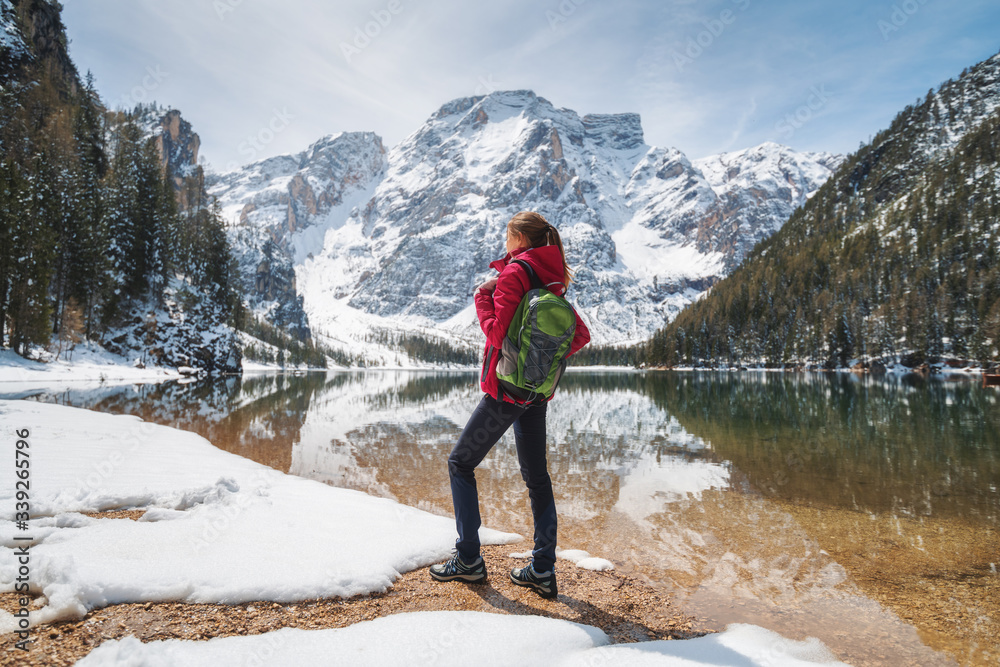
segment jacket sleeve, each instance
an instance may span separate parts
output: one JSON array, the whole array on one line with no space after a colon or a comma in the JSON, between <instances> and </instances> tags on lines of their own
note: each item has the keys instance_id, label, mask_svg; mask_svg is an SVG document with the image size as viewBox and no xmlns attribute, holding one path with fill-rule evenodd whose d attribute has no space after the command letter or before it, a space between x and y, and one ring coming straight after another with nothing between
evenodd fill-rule
<instances>
[{"instance_id":1,"label":"jacket sleeve","mask_svg":"<svg viewBox=\"0 0 1000 667\"><path fill-rule=\"evenodd\" d=\"M590 334L588 328L582 319L578 312L576 314L576 327L574 336L567 357L570 356L583 347L590 341Z\"/></svg>"},{"instance_id":2,"label":"jacket sleeve","mask_svg":"<svg viewBox=\"0 0 1000 667\"><path fill-rule=\"evenodd\" d=\"M528 289L522 278L524 270L519 268L515 270L516 264L511 264L500 273L494 292L488 293L476 290L475 303L480 324L489 344L497 348L501 348L504 337L523 296Z\"/></svg>"}]
</instances>

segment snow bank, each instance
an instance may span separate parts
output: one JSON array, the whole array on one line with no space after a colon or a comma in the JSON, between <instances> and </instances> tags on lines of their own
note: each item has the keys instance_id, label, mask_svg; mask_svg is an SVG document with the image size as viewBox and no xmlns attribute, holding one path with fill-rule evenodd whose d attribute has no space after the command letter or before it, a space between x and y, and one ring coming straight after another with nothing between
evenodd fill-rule
<instances>
[{"instance_id":1,"label":"snow bank","mask_svg":"<svg viewBox=\"0 0 1000 667\"><path fill-rule=\"evenodd\" d=\"M757 626L745 624L731 624L721 633L683 641L654 641L604 646L574 653L558 663L562 667L590 667L594 665L613 665L679 667L711 666L770 667L845 666L817 638L810 638L803 641L790 640L777 633Z\"/></svg>"},{"instance_id":2,"label":"snow bank","mask_svg":"<svg viewBox=\"0 0 1000 667\"><path fill-rule=\"evenodd\" d=\"M479 665L529 667L592 667L596 665L669 665L673 667L736 665L743 667L771 665L795 666L842 665L815 639L797 643L755 626L731 625L725 633L684 641L660 641L613 645L600 629L561 620L540 617L452 611L403 613L356 624L347 628L315 631L285 629L260 635L221 638L204 641L167 640L142 643L133 637L106 642L76 664L82 667L129 664L153 667L182 664L192 666L288 664L302 665L335 664L395 667L401 665Z\"/></svg>"},{"instance_id":3,"label":"snow bank","mask_svg":"<svg viewBox=\"0 0 1000 667\"><path fill-rule=\"evenodd\" d=\"M13 484L0 486L0 591L13 591L17 565L13 549L15 535L31 537L31 588L45 596L45 606L31 615L32 623L82 616L91 608L126 602L171 600L232 603L262 599L282 602L385 590L402 572L425 566L448 555L456 537L453 520L357 492L288 475L218 449L196 434L147 423L135 417L107 415L74 408L23 401L0 401L0 419L6 431L29 428L32 518L27 531L15 529ZM142 520L90 518L78 512L138 507L148 510ZM483 529L481 536L484 544L506 544L521 539L517 536ZM14 461L14 439L6 437L0 447L4 460ZM14 618L0 611L0 632L12 631Z\"/></svg>"},{"instance_id":4,"label":"snow bank","mask_svg":"<svg viewBox=\"0 0 1000 667\"><path fill-rule=\"evenodd\" d=\"M65 358L45 363L26 359L10 350L0 349L0 387L16 390L19 383L40 383L44 386L51 386L53 382L74 381L109 382L160 381L180 377L175 370L157 367L137 368L134 361L108 352L96 344L81 344L73 351L70 362Z\"/></svg>"}]
</instances>

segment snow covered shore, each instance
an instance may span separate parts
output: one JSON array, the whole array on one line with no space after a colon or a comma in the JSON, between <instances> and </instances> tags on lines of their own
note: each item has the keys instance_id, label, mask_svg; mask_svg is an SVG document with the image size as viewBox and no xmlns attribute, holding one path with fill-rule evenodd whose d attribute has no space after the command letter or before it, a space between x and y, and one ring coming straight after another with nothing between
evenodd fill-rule
<instances>
[{"instance_id":1,"label":"snow covered shore","mask_svg":"<svg viewBox=\"0 0 1000 667\"><path fill-rule=\"evenodd\" d=\"M81 616L94 607L126 602L171 600L232 603L251 600L293 601L313 597L348 596L387 589L401 572L427 565L449 554L455 538L454 521L366 494L288 475L220 450L196 434L144 422L132 416L112 416L63 406L17 401L0 401L0 414L6 430L29 429L31 516L27 532L14 524L15 491L11 480L0 491L0 589L12 591L17 565L13 549L15 536L31 536L31 588L46 597L46 605L30 614L33 624ZM129 508L146 509L141 520L91 518L80 513ZM483 530L484 544L516 542L519 536ZM14 462L14 438L2 442L3 460ZM14 618L0 613L0 631L11 632Z\"/></svg>"},{"instance_id":2,"label":"snow covered shore","mask_svg":"<svg viewBox=\"0 0 1000 667\"><path fill-rule=\"evenodd\" d=\"M55 382L155 382L182 377L176 370L159 367L138 368L126 358L112 354L97 345L80 344L74 352L71 361L64 358L57 361L42 362L25 359L11 350L0 349L0 385L8 383L30 383L48 386Z\"/></svg>"},{"instance_id":3,"label":"snow covered shore","mask_svg":"<svg viewBox=\"0 0 1000 667\"><path fill-rule=\"evenodd\" d=\"M154 667L173 665L199 666L288 664L303 665L331 664L397 667L401 665L427 665L436 667L478 665L524 667L590 667L604 665L682 667L738 665L742 667L773 665L792 667L841 665L818 640L790 641L771 631L750 625L732 625L726 632L683 641L655 641L610 645L608 636L598 628L551 618L454 611L450 612L416 612L392 615L340 629L309 631L289 628L261 635L213 639L206 642L172 640L143 643L134 638L106 642L78 663L82 667L99 667L128 664Z\"/></svg>"},{"instance_id":4,"label":"snow covered shore","mask_svg":"<svg viewBox=\"0 0 1000 667\"><path fill-rule=\"evenodd\" d=\"M15 523L16 492L11 475L0 490L0 591L13 591L19 567L15 550L29 544L31 593L41 596L29 615L33 625L84 616L92 608L127 602L164 601L235 603L254 600L291 601L385 590L403 572L419 568L448 555L455 536L453 520L361 493L287 475L221 450L194 434L124 416L113 416L69 407L24 401L0 401L0 420L7 435L1 446L3 460L15 462L15 430L28 430L31 516L26 527ZM609 640L602 630L555 619L512 617L474 612L403 613L336 630L281 630L258 636L142 643L132 638L106 642L81 664L319 664L336 655L345 664L456 664L487 657L490 664L666 664L697 665L838 664L819 641L794 642L756 626L731 626L726 632L694 640L608 646ZM92 517L82 514L129 507L146 511L138 521ZM483 529L484 544L508 544L520 536ZM0 611L0 632L14 632L17 618ZM413 649L428 646L431 652L420 658ZM434 646L427 637L443 640Z\"/></svg>"}]
</instances>

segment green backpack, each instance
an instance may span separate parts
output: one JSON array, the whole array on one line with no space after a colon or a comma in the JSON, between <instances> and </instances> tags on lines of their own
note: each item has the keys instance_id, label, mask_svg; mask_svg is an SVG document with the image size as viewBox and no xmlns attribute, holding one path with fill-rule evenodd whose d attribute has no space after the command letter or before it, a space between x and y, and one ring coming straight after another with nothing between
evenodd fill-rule
<instances>
[{"instance_id":1,"label":"green backpack","mask_svg":"<svg viewBox=\"0 0 1000 667\"><path fill-rule=\"evenodd\" d=\"M572 306L563 298L546 289L531 266L525 260L510 260L521 265L528 274L532 287L522 298L504 338L496 371L499 384L505 393L525 402L540 403L551 397L566 367L566 358L575 333L576 313Z\"/></svg>"}]
</instances>

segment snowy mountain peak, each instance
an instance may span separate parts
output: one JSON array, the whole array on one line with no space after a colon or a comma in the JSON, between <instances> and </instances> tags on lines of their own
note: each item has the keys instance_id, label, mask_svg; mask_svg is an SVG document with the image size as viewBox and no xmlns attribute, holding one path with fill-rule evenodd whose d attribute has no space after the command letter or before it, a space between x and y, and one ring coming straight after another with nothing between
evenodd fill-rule
<instances>
[{"instance_id":1,"label":"snowy mountain peak","mask_svg":"<svg viewBox=\"0 0 1000 667\"><path fill-rule=\"evenodd\" d=\"M554 113L551 103L529 90L518 90L516 91L496 91L487 95L455 99L443 105L426 123L430 124L441 120L454 126L477 127L488 122L498 122L519 114L535 114L541 106Z\"/></svg>"},{"instance_id":2,"label":"snowy mountain peak","mask_svg":"<svg viewBox=\"0 0 1000 667\"><path fill-rule=\"evenodd\" d=\"M309 226L316 217L324 215L333 207L340 205L351 192L364 186L384 170L386 151L379 136L370 132L342 132L323 137L298 154L276 156L252 163L237 170L214 177L210 193L218 198L228 219L233 223L250 224L256 219L273 228L275 221L292 232ZM276 217L262 210L272 206L282 207L283 213Z\"/></svg>"},{"instance_id":3,"label":"snowy mountain peak","mask_svg":"<svg viewBox=\"0 0 1000 667\"><path fill-rule=\"evenodd\" d=\"M218 178L210 193L218 195L242 256L246 280L258 290L257 309L273 317L291 317L279 304L299 295L311 329L328 344L356 354L363 344L373 363L393 363L396 351L371 342L373 330L381 338L411 334L459 336L476 346L480 335L471 296L476 285L493 274L488 263L504 254L505 223L519 210L537 210L559 229L576 276L570 296L588 322L597 343L642 340L724 274L760 238L778 228L831 171L833 156L799 154L775 143L693 162L676 149L646 146L640 116L633 113L584 115L554 105L531 91L520 90L456 99L441 106L422 126L387 153L372 133L342 133L325 137L300 154L260 161Z\"/></svg>"},{"instance_id":4,"label":"snowy mountain peak","mask_svg":"<svg viewBox=\"0 0 1000 667\"><path fill-rule=\"evenodd\" d=\"M477 129L488 123L502 123L514 117L550 121L561 130L577 145L581 145L584 138L588 139L598 146L631 150L645 145L640 116L634 113L608 114L590 114L580 118L575 111L563 108L557 109L546 99L529 90L497 91L485 96L456 99L442 106L428 122L454 119L452 127Z\"/></svg>"},{"instance_id":5,"label":"snowy mountain peak","mask_svg":"<svg viewBox=\"0 0 1000 667\"><path fill-rule=\"evenodd\" d=\"M317 158L323 153L331 149L336 150L336 145L341 138L351 134L364 134L362 133L353 133L340 132L329 134L310 145L306 150L299 154L304 163Z\"/></svg>"}]
</instances>

